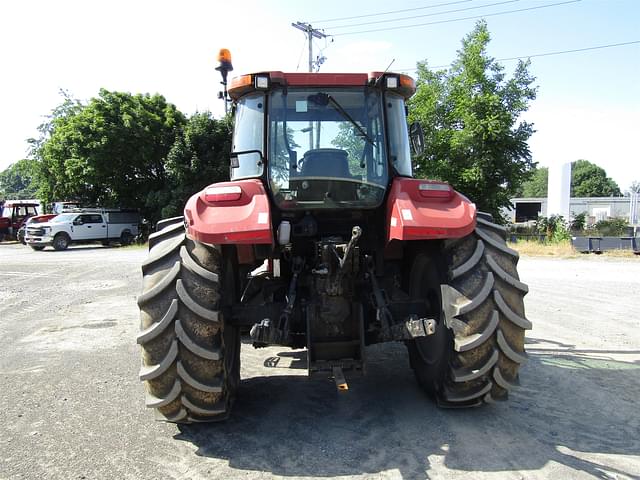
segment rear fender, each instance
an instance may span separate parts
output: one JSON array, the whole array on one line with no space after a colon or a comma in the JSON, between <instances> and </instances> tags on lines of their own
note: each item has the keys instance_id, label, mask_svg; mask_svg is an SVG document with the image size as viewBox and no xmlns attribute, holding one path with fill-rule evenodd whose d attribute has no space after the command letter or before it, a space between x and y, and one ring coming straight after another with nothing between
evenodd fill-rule
<instances>
[{"instance_id":1,"label":"rear fender","mask_svg":"<svg viewBox=\"0 0 640 480\"><path fill-rule=\"evenodd\" d=\"M403 178L396 178L393 182L387 201L387 243L394 241L460 238L469 234L475 229L476 221L476 205L444 183L426 180Z\"/></svg>"},{"instance_id":2,"label":"rear fender","mask_svg":"<svg viewBox=\"0 0 640 480\"><path fill-rule=\"evenodd\" d=\"M210 244L274 244L269 199L261 180L255 179L248 179L239 181L223 182L210 185L189 199L185 208L185 219L188 236L197 241ZM238 199L210 202L211 196L207 196L207 192L219 187L239 187L241 192Z\"/></svg>"}]
</instances>

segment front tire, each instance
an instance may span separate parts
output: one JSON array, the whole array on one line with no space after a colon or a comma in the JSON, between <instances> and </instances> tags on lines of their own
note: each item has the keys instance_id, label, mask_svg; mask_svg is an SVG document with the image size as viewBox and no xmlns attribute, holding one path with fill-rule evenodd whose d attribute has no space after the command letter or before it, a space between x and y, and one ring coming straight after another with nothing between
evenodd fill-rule
<instances>
[{"instance_id":1,"label":"front tire","mask_svg":"<svg viewBox=\"0 0 640 480\"><path fill-rule=\"evenodd\" d=\"M523 297L528 291L528 287L520 281L517 271L518 253L506 246L506 229L491 222L491 216L479 213L475 232L461 239L444 242L444 256L447 262L447 282L441 287L441 299L444 316L450 335L446 343L446 364L440 364L438 375L430 374L429 366L420 355L412 355L411 360L418 381L426 390L434 395L441 406L454 407L474 406L499 400L507 400L508 392L518 384L518 369L526 360L524 349L524 331L531 328L531 323L525 318Z\"/></svg>"},{"instance_id":2,"label":"front tire","mask_svg":"<svg viewBox=\"0 0 640 480\"><path fill-rule=\"evenodd\" d=\"M229 415L240 379L240 337L238 328L228 325L221 311L221 300L233 297L235 289L231 255L226 255L219 246L212 246L192 241L186 237L182 217L163 224L162 229L149 237L149 255L143 264L143 291L138 300L141 318L141 331L136 340L142 347L143 364L139 377L146 385L146 406L155 408L162 420L179 423L223 420Z\"/></svg>"},{"instance_id":3,"label":"front tire","mask_svg":"<svg viewBox=\"0 0 640 480\"><path fill-rule=\"evenodd\" d=\"M58 233L54 238L53 242L53 246L55 250L60 251L66 250L70 244L70 240L69 236L65 233Z\"/></svg>"}]
</instances>

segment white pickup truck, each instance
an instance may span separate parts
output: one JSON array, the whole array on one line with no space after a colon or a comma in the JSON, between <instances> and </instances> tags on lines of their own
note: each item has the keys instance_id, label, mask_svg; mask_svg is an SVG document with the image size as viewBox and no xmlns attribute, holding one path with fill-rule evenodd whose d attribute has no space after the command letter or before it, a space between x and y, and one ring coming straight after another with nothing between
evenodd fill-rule
<instances>
[{"instance_id":1,"label":"white pickup truck","mask_svg":"<svg viewBox=\"0 0 640 480\"><path fill-rule=\"evenodd\" d=\"M92 211L85 210L74 213L64 213L57 216L48 222L28 226L25 235L25 241L33 250L42 250L47 246L52 246L56 250L64 250L71 244L98 242L107 244L113 241L125 245L130 244L138 233L139 219L139 213L135 211L113 210L100 210Z\"/></svg>"}]
</instances>

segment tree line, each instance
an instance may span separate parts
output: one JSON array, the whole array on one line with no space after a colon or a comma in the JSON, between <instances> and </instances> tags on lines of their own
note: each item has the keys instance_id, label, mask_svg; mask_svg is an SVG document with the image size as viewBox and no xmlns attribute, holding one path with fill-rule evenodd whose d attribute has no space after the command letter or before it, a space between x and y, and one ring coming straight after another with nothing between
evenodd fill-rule
<instances>
[{"instance_id":1,"label":"tree line","mask_svg":"<svg viewBox=\"0 0 640 480\"><path fill-rule=\"evenodd\" d=\"M188 197L211 183L228 179L229 153L231 149L231 118L214 119L208 111L186 116L161 95L133 94L103 90L84 105L63 91L63 101L39 128L40 137L32 140L29 158L16 163L0 174L0 197L38 198L47 203L57 200L75 200L87 205L137 207L149 221L180 214ZM416 177L447 181L477 204L478 208L501 219L501 208L509 206L511 197L542 195L545 168L537 169L527 142L535 130L533 125L520 119L536 96L535 78L529 72L530 61L520 61L508 79L503 66L488 54L490 36L486 23L481 20L463 40L456 59L448 69L432 70L426 61L418 62L417 91L408 103L409 121L419 121L425 133L425 150L414 159ZM597 166L599 183L593 180L594 165L580 159L574 167L575 195L620 195L619 187Z\"/></svg>"},{"instance_id":2,"label":"tree line","mask_svg":"<svg viewBox=\"0 0 640 480\"><path fill-rule=\"evenodd\" d=\"M584 159L580 159L571 163L571 182L570 193L571 197L599 197L622 196L622 193L617 183L607 175L605 170L597 165ZM548 167L541 167L535 169L530 180L523 184L519 196L526 197L547 197L548 189ZM631 187L631 191L637 191L637 182L634 182Z\"/></svg>"},{"instance_id":3,"label":"tree line","mask_svg":"<svg viewBox=\"0 0 640 480\"><path fill-rule=\"evenodd\" d=\"M40 127L40 138L31 140L31 158L18 161L0 174L0 186L5 197L38 198L48 204L56 200L74 200L88 206L139 208L145 217L152 221L180 214L188 197L210 183L228 179L228 154L230 150L230 119L214 119L209 112L200 112L187 117L161 95L135 95L102 89L96 97L84 105L63 92L64 100Z\"/></svg>"}]
</instances>

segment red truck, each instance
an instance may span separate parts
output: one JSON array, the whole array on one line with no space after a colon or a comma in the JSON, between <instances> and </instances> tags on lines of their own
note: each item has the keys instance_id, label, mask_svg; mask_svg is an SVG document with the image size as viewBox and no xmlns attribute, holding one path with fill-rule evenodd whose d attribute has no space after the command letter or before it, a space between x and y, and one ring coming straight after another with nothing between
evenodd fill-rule
<instances>
[{"instance_id":1,"label":"red truck","mask_svg":"<svg viewBox=\"0 0 640 480\"><path fill-rule=\"evenodd\" d=\"M15 239L20 229L26 222L28 218L38 215L38 210L40 206L39 202L31 200L8 200L1 205L0 224L0 240L7 238Z\"/></svg>"}]
</instances>

